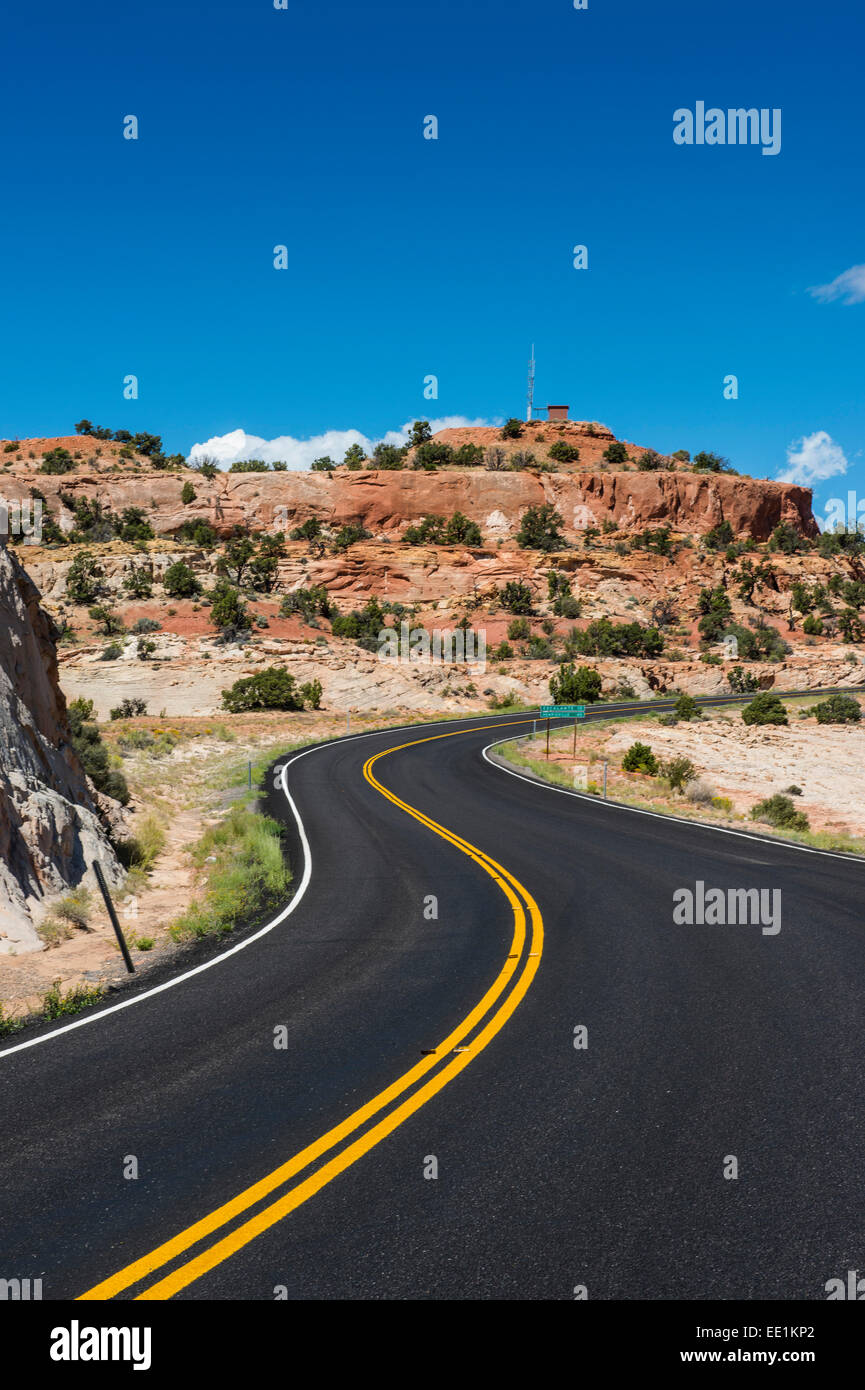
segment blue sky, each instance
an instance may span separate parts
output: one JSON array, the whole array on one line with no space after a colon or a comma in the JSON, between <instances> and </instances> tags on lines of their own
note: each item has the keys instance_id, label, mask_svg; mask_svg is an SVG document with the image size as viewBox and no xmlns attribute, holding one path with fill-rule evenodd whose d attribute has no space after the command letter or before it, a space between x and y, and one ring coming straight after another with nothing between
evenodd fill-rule
<instances>
[{"instance_id":1,"label":"blue sky","mask_svg":"<svg viewBox=\"0 0 865 1390\"><path fill-rule=\"evenodd\" d=\"M798 476L818 472L817 504L858 485L863 492L865 271L851 277L846 297L822 298L810 292L865 263L861 62L865 23L860 0L730 0L714 7L687 0L592 0L578 12L570 0L366 4L248 3L20 6L5 21L2 89L4 219L0 228L6 349L0 387L0 435L66 434L81 415L106 425L159 432L172 453L239 429L266 440L356 429L372 440L418 416L491 420L525 412L526 358L536 343L538 403L568 401L573 417L601 419L620 436L662 449L713 449L754 475L779 476L796 446ZM781 153L765 157L758 146L673 144L673 111L706 106L782 109ZM138 116L139 140L123 140L123 116ZM123 377L138 376L139 400L123 400ZM572 268L574 245L588 246L589 269ZM723 399L723 378L738 376L739 399ZM273 247L288 247L288 270L273 269ZM438 117L438 140L423 139L423 118ZM438 400L423 399L426 375L439 378Z\"/></svg>"}]
</instances>

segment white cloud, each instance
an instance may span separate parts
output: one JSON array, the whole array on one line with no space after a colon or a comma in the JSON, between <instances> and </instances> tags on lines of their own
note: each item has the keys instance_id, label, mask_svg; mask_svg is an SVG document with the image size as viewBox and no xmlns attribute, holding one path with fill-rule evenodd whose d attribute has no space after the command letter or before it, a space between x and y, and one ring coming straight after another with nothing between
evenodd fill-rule
<instances>
[{"instance_id":1,"label":"white cloud","mask_svg":"<svg viewBox=\"0 0 865 1390\"><path fill-rule=\"evenodd\" d=\"M841 299L846 306L862 302L865 298L865 263L851 267L828 284L810 288L809 293L823 303Z\"/></svg>"},{"instance_id":2,"label":"white cloud","mask_svg":"<svg viewBox=\"0 0 865 1390\"><path fill-rule=\"evenodd\" d=\"M832 477L846 473L848 461L842 449L827 432L820 430L795 442L787 448L787 467L778 474L778 480L811 486Z\"/></svg>"},{"instance_id":3,"label":"white cloud","mask_svg":"<svg viewBox=\"0 0 865 1390\"><path fill-rule=\"evenodd\" d=\"M314 459L327 455L340 464L347 449L353 444L360 444L368 456L376 443L383 442L400 446L407 442L413 419L398 429L387 431L381 439L368 437L356 430L331 430L305 440L289 436L280 436L270 440L248 434L242 428L193 445L189 456L192 463L206 456L215 460L220 467L225 468L238 461L260 459L270 463L280 460L285 462L290 470L308 470ZM476 427L502 423L497 420L470 419L460 416L450 416L429 420L433 433L445 428Z\"/></svg>"}]
</instances>

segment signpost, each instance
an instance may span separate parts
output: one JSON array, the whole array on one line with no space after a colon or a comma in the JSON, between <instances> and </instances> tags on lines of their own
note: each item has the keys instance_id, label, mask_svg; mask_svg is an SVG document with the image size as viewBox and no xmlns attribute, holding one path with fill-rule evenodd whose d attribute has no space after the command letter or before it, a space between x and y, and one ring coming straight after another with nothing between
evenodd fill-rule
<instances>
[{"instance_id":1,"label":"signpost","mask_svg":"<svg viewBox=\"0 0 865 1390\"><path fill-rule=\"evenodd\" d=\"M586 715L586 704L574 704L572 705L541 705L540 710L540 717L547 720L546 733L546 756L549 760L550 718L570 718L576 720L584 719ZM576 733L577 725L575 721L574 728L574 755L576 750Z\"/></svg>"}]
</instances>

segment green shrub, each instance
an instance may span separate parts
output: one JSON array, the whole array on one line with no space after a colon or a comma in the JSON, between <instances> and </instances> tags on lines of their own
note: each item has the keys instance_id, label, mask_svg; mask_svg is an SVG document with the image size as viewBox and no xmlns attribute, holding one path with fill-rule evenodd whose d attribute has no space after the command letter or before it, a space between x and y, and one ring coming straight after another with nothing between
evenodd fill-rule
<instances>
[{"instance_id":1,"label":"green shrub","mask_svg":"<svg viewBox=\"0 0 865 1390\"><path fill-rule=\"evenodd\" d=\"M90 551L84 550L78 553L70 564L66 580L66 597L76 605L91 603L103 590L104 569Z\"/></svg>"},{"instance_id":2,"label":"green shrub","mask_svg":"<svg viewBox=\"0 0 865 1390\"><path fill-rule=\"evenodd\" d=\"M311 517L290 532L290 539L296 541L303 540L312 541L317 539L321 533L321 520L317 517Z\"/></svg>"},{"instance_id":3,"label":"green shrub","mask_svg":"<svg viewBox=\"0 0 865 1390\"><path fill-rule=\"evenodd\" d=\"M562 440L558 440L550 446L548 451L549 457L555 461L565 463L578 461L580 457L580 452L579 447L569 444Z\"/></svg>"},{"instance_id":4,"label":"green shrub","mask_svg":"<svg viewBox=\"0 0 865 1390\"><path fill-rule=\"evenodd\" d=\"M516 536L517 543L521 548L548 551L560 549L565 542L559 528L564 524L562 516L551 503L545 503L535 506L529 506L523 514L519 531Z\"/></svg>"},{"instance_id":5,"label":"green shrub","mask_svg":"<svg viewBox=\"0 0 865 1390\"><path fill-rule=\"evenodd\" d=\"M593 668L583 665L575 669L574 664L562 664L558 673L551 676L549 684L550 694L553 704L593 703L601 698L602 681L600 674Z\"/></svg>"},{"instance_id":6,"label":"green shrub","mask_svg":"<svg viewBox=\"0 0 865 1390\"><path fill-rule=\"evenodd\" d=\"M751 819L769 824L776 828L804 831L809 830L809 820L804 812L797 811L791 799L783 794L776 794L753 806L750 813Z\"/></svg>"},{"instance_id":7,"label":"green shrub","mask_svg":"<svg viewBox=\"0 0 865 1390\"><path fill-rule=\"evenodd\" d=\"M369 600L362 610L343 614L334 611L331 620L331 629L334 636L350 639L366 650L377 651L379 647L379 635L385 626L385 611L374 597Z\"/></svg>"},{"instance_id":8,"label":"green shrub","mask_svg":"<svg viewBox=\"0 0 865 1390\"><path fill-rule=\"evenodd\" d=\"M517 617L510 622L507 629L507 635L509 640L527 640L531 634L531 629L528 619L524 617Z\"/></svg>"},{"instance_id":9,"label":"green shrub","mask_svg":"<svg viewBox=\"0 0 865 1390\"><path fill-rule=\"evenodd\" d=\"M779 696L767 691L763 691L756 695L754 699L742 709L742 721L749 725L787 725L789 721L785 707Z\"/></svg>"},{"instance_id":10,"label":"green shrub","mask_svg":"<svg viewBox=\"0 0 865 1390\"><path fill-rule=\"evenodd\" d=\"M64 995L61 990L61 981L58 977L53 984L52 988L43 996L41 1018L45 1021L52 1021L64 1016L75 1014L101 999L105 991L105 986L101 984L93 985L79 985L71 989Z\"/></svg>"},{"instance_id":11,"label":"green shrub","mask_svg":"<svg viewBox=\"0 0 865 1390\"><path fill-rule=\"evenodd\" d=\"M322 691L320 683L316 681L297 689L294 678L282 667L274 665L252 676L238 680L229 689L222 691L222 706L231 713L238 713L260 709L276 709L290 711L302 710L306 701L313 708L318 708Z\"/></svg>"},{"instance_id":12,"label":"green shrub","mask_svg":"<svg viewBox=\"0 0 865 1390\"><path fill-rule=\"evenodd\" d=\"M675 714L678 719L688 721L700 715L700 709L696 700L688 694L683 693L678 696L674 709Z\"/></svg>"},{"instance_id":13,"label":"green shrub","mask_svg":"<svg viewBox=\"0 0 865 1390\"><path fill-rule=\"evenodd\" d=\"M329 598L327 589L323 586L314 586L308 588L302 587L284 596L280 605L279 616L284 618L299 614L305 623L310 624L320 615L326 618L336 612Z\"/></svg>"},{"instance_id":14,"label":"green shrub","mask_svg":"<svg viewBox=\"0 0 865 1390\"><path fill-rule=\"evenodd\" d=\"M804 618L803 625L803 630L806 635L816 636L822 634L824 629L822 620L819 616L810 613Z\"/></svg>"},{"instance_id":15,"label":"green shrub","mask_svg":"<svg viewBox=\"0 0 865 1390\"><path fill-rule=\"evenodd\" d=\"M622 769L627 772L641 772L654 776L659 772L659 764L650 746L637 740L628 749L625 753L622 760Z\"/></svg>"},{"instance_id":16,"label":"green shrub","mask_svg":"<svg viewBox=\"0 0 865 1390\"><path fill-rule=\"evenodd\" d=\"M605 450L602 457L606 462L614 464L622 463L626 462L628 458L627 449L624 443L616 441L609 445Z\"/></svg>"},{"instance_id":17,"label":"green shrub","mask_svg":"<svg viewBox=\"0 0 865 1390\"><path fill-rule=\"evenodd\" d=\"M173 598L187 598L201 593L202 587L191 568L183 561L177 561L166 569L163 579L163 584L166 594Z\"/></svg>"},{"instance_id":18,"label":"green shrub","mask_svg":"<svg viewBox=\"0 0 865 1390\"><path fill-rule=\"evenodd\" d=\"M684 792L686 785L697 777L697 771L692 762L687 757L679 756L661 764L661 773L668 781L672 790Z\"/></svg>"},{"instance_id":19,"label":"green shrub","mask_svg":"<svg viewBox=\"0 0 865 1390\"><path fill-rule=\"evenodd\" d=\"M76 464L71 454L64 447L57 447L44 455L39 471L49 475L62 475L75 470Z\"/></svg>"},{"instance_id":20,"label":"green shrub","mask_svg":"<svg viewBox=\"0 0 865 1390\"><path fill-rule=\"evenodd\" d=\"M499 597L503 607L508 611L520 615L530 615L533 611L533 600L531 588L523 581L508 581L500 592Z\"/></svg>"},{"instance_id":21,"label":"green shrub","mask_svg":"<svg viewBox=\"0 0 865 1390\"><path fill-rule=\"evenodd\" d=\"M171 937L179 941L224 934L240 923L250 921L285 899L291 878L282 850L282 828L273 820L235 804L223 821L206 832L193 851L193 861L208 874L206 883L194 902L170 928Z\"/></svg>"},{"instance_id":22,"label":"green shrub","mask_svg":"<svg viewBox=\"0 0 865 1390\"><path fill-rule=\"evenodd\" d=\"M139 698L124 698L119 706L110 710L110 718L113 721L147 714L146 701Z\"/></svg>"},{"instance_id":23,"label":"green shrub","mask_svg":"<svg viewBox=\"0 0 865 1390\"><path fill-rule=\"evenodd\" d=\"M97 725L91 721L94 711L93 700L78 699L69 704L68 715L72 746L85 772L98 790L125 805L130 799L128 787L122 773L110 767L108 751L103 742Z\"/></svg>"},{"instance_id":24,"label":"green shrub","mask_svg":"<svg viewBox=\"0 0 865 1390\"><path fill-rule=\"evenodd\" d=\"M809 713L815 716L819 724L843 724L861 721L861 708L857 700L851 696L840 693L836 693L831 695L824 701L812 707Z\"/></svg>"},{"instance_id":25,"label":"green shrub","mask_svg":"<svg viewBox=\"0 0 865 1390\"><path fill-rule=\"evenodd\" d=\"M195 489L191 481L188 480L184 482L181 492L181 501L183 505L189 505L196 499L196 495Z\"/></svg>"}]
</instances>

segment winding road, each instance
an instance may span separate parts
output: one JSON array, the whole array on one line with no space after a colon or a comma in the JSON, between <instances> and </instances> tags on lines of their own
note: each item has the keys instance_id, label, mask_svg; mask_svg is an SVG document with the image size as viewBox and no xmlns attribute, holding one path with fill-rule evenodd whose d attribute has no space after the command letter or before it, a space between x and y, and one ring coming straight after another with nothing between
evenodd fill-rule
<instances>
[{"instance_id":1,"label":"winding road","mask_svg":"<svg viewBox=\"0 0 865 1390\"><path fill-rule=\"evenodd\" d=\"M488 746L530 728L533 717L515 714L360 735L289 755L269 780L266 808L284 822L295 879L294 899L274 922L157 990L144 982L70 1024L55 1024L0 1049L2 1277L42 1277L45 1299L573 1299L577 1289L598 1300L825 1299L825 1282L865 1262L865 1078L861 1061L865 964L862 910L865 864L744 833L725 833L539 785L491 763ZM769 936L757 925L676 925L673 894L700 881L711 887L781 890L781 931Z\"/></svg>"}]
</instances>

